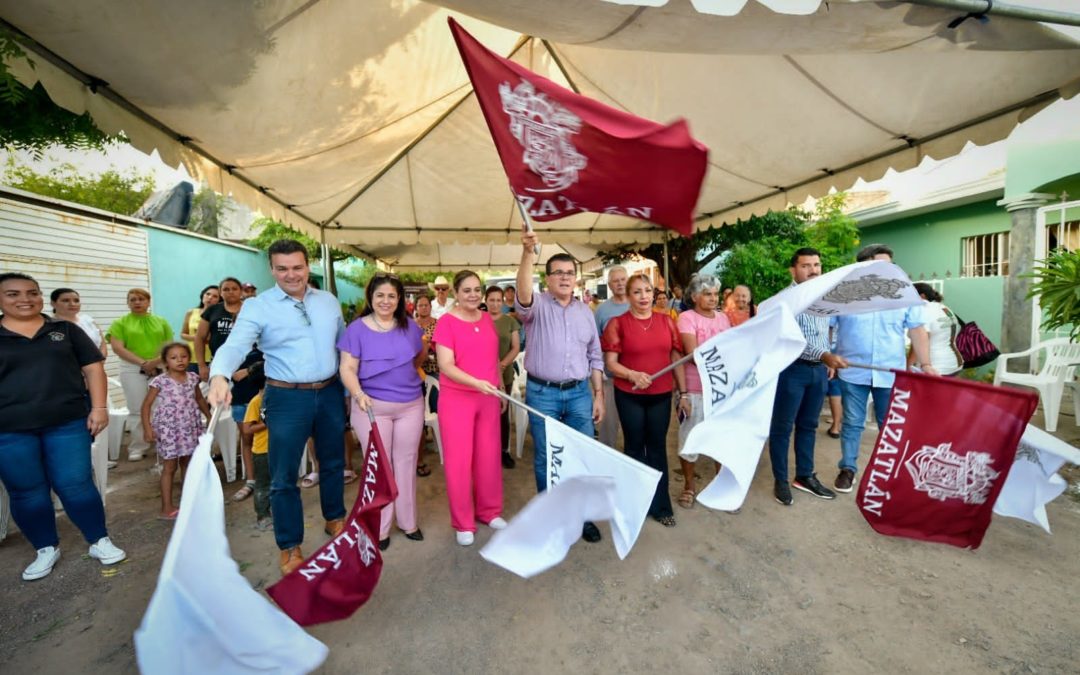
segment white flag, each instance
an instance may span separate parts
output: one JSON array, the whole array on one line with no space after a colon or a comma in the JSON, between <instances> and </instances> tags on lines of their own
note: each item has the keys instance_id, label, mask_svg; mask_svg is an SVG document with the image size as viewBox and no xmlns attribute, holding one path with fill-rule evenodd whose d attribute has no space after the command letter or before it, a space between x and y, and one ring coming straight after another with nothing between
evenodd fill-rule
<instances>
[{"instance_id":1,"label":"white flag","mask_svg":"<svg viewBox=\"0 0 1080 675\"><path fill-rule=\"evenodd\" d=\"M640 533L660 477L659 472L551 418L545 418L547 442L548 489L532 499L525 509L512 520L505 529L495 535L481 553L487 560L523 576L530 576L556 565L564 559L570 546L579 539L583 523L588 520L611 520L613 543L621 560L628 555ZM559 490L560 484L572 477L599 477L611 479L611 483L592 481L575 482L571 489ZM605 496L587 497L583 493L599 490L611 492L610 515L603 517ZM576 530L575 536L567 542L567 536ZM573 497L564 500L563 493Z\"/></svg>"},{"instance_id":2,"label":"white flag","mask_svg":"<svg viewBox=\"0 0 1080 675\"><path fill-rule=\"evenodd\" d=\"M805 339L788 306L778 302L766 311L735 328L718 334L701 345L694 352L703 387L704 419L692 429L680 454L693 462L701 453L721 463L722 471L698 495L697 500L709 508L731 511L740 508L747 494L768 434L779 373L798 357L805 346Z\"/></svg>"},{"instance_id":3,"label":"white flag","mask_svg":"<svg viewBox=\"0 0 1080 675\"><path fill-rule=\"evenodd\" d=\"M139 671L156 675L199 673L309 673L322 664L328 653L327 647L307 633L251 587L232 558L225 532L224 497L221 483L210 456L213 435L204 433L187 469L178 517L165 554L155 591L141 623L134 636Z\"/></svg>"},{"instance_id":4,"label":"white flag","mask_svg":"<svg viewBox=\"0 0 1080 675\"><path fill-rule=\"evenodd\" d=\"M846 315L900 308L921 304L923 300L919 297L906 273L899 266L887 261L866 261L847 265L797 285L789 287L764 301L759 307L759 315L778 303L787 305L793 315L805 312L821 316Z\"/></svg>"},{"instance_id":5,"label":"white flag","mask_svg":"<svg viewBox=\"0 0 1080 675\"><path fill-rule=\"evenodd\" d=\"M994 505L993 512L997 515L1018 518L1040 526L1049 534L1050 530L1045 505L1063 493L1067 487L1066 481L1056 473L1064 463L1080 464L1080 450L1029 423L1020 441L1013 465Z\"/></svg>"},{"instance_id":6,"label":"white flag","mask_svg":"<svg viewBox=\"0 0 1080 675\"><path fill-rule=\"evenodd\" d=\"M564 560L571 546L581 539L584 522L613 520L615 512L615 481L609 476L576 476L566 479L533 498L513 519L505 529L497 531L479 553L483 558L524 578L529 578L549 569Z\"/></svg>"}]
</instances>

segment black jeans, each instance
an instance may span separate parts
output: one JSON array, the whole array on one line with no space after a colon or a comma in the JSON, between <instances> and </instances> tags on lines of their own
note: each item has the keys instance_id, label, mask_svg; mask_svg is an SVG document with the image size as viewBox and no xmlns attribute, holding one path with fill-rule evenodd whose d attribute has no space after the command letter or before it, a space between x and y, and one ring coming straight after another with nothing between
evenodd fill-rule
<instances>
[{"instance_id":1,"label":"black jeans","mask_svg":"<svg viewBox=\"0 0 1080 675\"><path fill-rule=\"evenodd\" d=\"M653 394L627 393L615 387L614 394L615 402L624 436L626 455L658 470L661 474L648 514L654 518L672 517L673 513L669 492L668 462L666 440L671 414L671 393Z\"/></svg>"}]
</instances>

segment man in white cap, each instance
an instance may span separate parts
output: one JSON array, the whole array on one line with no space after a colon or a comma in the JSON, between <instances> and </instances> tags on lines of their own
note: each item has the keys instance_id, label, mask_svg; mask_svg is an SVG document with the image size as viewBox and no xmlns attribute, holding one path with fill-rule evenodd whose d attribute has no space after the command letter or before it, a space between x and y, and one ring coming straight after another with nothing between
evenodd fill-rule
<instances>
[{"instance_id":1,"label":"man in white cap","mask_svg":"<svg viewBox=\"0 0 1080 675\"><path fill-rule=\"evenodd\" d=\"M435 280L432 287L436 294L435 298L432 302L431 316L437 320L454 306L454 300L449 297L449 283L444 276L440 275Z\"/></svg>"}]
</instances>

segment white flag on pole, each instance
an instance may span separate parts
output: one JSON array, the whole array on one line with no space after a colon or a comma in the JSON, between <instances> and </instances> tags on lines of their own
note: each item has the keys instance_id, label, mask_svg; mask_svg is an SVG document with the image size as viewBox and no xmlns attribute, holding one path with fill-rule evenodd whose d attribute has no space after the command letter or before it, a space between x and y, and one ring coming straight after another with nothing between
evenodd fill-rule
<instances>
[{"instance_id":1,"label":"white flag on pole","mask_svg":"<svg viewBox=\"0 0 1080 675\"><path fill-rule=\"evenodd\" d=\"M251 587L232 558L225 532L224 497L219 477L210 457L213 434L203 434L188 468L178 516L165 555L155 592L134 638L139 671L156 675L199 673L309 673L322 664L328 653L327 647L307 633Z\"/></svg>"},{"instance_id":2,"label":"white flag on pole","mask_svg":"<svg viewBox=\"0 0 1080 675\"><path fill-rule=\"evenodd\" d=\"M480 553L486 559L526 578L552 567L564 559L571 545L579 539L584 521L611 520L613 543L621 560L628 555L640 533L660 477L659 472L598 442L551 418L545 418L547 439L548 489L535 497L502 531L496 533ZM566 480L577 477L590 478L559 489Z\"/></svg>"},{"instance_id":3,"label":"white flag on pole","mask_svg":"<svg viewBox=\"0 0 1080 675\"><path fill-rule=\"evenodd\" d=\"M720 333L699 346L694 352L703 387L704 419L692 429L680 454L693 461L702 454L722 463L722 471L698 495L697 500L707 507L722 510L734 510L741 507L753 478L770 426L778 375L804 350L805 340L788 306L778 302L763 313L733 329Z\"/></svg>"},{"instance_id":4,"label":"white flag on pole","mask_svg":"<svg viewBox=\"0 0 1080 675\"><path fill-rule=\"evenodd\" d=\"M797 285L789 287L764 301L759 307L759 314L765 313L770 307L779 304L786 304L793 315L805 312L821 316L847 315L901 308L923 303L906 273L894 263L879 260L855 263L847 265Z\"/></svg>"},{"instance_id":5,"label":"white flag on pole","mask_svg":"<svg viewBox=\"0 0 1080 675\"><path fill-rule=\"evenodd\" d=\"M529 578L549 569L564 560L571 546L581 539L583 523L612 520L615 514L615 480L607 476L583 476L569 477L535 497L517 514L505 529L497 531L479 553L483 558L524 578Z\"/></svg>"},{"instance_id":6,"label":"white flag on pole","mask_svg":"<svg viewBox=\"0 0 1080 675\"><path fill-rule=\"evenodd\" d=\"M1080 464L1080 450L1068 444L1045 431L1029 424L1020 440L1014 462L1003 487L993 507L993 512L997 515L1018 518L1040 526L1049 534L1050 530L1045 505L1063 493L1067 487L1066 481L1056 473L1064 463Z\"/></svg>"}]
</instances>

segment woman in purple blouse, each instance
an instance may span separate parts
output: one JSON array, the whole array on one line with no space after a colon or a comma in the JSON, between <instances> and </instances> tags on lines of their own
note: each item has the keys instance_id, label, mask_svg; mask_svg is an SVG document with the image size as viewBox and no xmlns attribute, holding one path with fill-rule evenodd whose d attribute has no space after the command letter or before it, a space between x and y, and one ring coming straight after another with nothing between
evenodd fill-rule
<instances>
[{"instance_id":1,"label":"woman in purple blouse","mask_svg":"<svg viewBox=\"0 0 1080 675\"><path fill-rule=\"evenodd\" d=\"M340 376L351 397L351 425L366 451L371 427L367 413L369 408L373 409L399 492L397 499L382 509L379 547L383 550L389 547L391 522L396 518L398 526L409 540L422 541L423 535L417 524L416 479L417 452L424 425L424 401L417 369L427 356L428 346L421 340L423 332L406 314L403 285L395 275L379 274L366 287L366 304L361 316L350 324L338 342L341 355Z\"/></svg>"}]
</instances>

